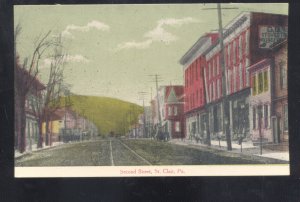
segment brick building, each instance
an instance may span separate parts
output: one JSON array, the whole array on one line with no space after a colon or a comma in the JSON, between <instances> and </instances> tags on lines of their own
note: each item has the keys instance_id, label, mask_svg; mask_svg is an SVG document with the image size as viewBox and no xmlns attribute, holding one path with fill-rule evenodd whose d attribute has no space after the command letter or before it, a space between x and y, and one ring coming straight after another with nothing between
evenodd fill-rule
<instances>
[{"instance_id":1,"label":"brick building","mask_svg":"<svg viewBox=\"0 0 300 202\"><path fill-rule=\"evenodd\" d=\"M160 86L158 94L158 100L156 96L155 99L151 101L151 106L156 108L152 109L153 122L155 125L154 131L161 127L161 131L168 134L170 138L181 138L185 136L184 110L183 93L184 91L183 86L175 85L177 86ZM159 101L159 109L157 109L158 105L157 100Z\"/></svg>"},{"instance_id":2,"label":"brick building","mask_svg":"<svg viewBox=\"0 0 300 202\"><path fill-rule=\"evenodd\" d=\"M268 79L268 95L263 98L257 94L250 100L259 100L271 106L266 106L265 112L269 119L264 121L267 125L268 132L264 131L268 140L271 141L271 122L270 118L273 113L270 102L277 96L278 98L276 109L279 117L284 117L288 115L285 111L287 101L284 97L285 93L283 86L282 91L277 90L272 98L273 80L270 79L272 75L272 58L275 58L276 67L284 66L285 62L283 50L279 50L273 45L287 38L287 31L288 17L285 15L251 12L242 12L224 27L224 37L223 41L224 45L224 57L227 101L229 101L229 120L231 139L236 140L240 137L251 139L257 139L257 132L249 127L253 122L253 115L249 113L249 109L253 110L249 103L251 94L250 77L249 73L251 68L253 76L257 74L261 77L260 71L267 71ZM202 36L181 59L180 62L184 68L185 88L185 111L187 127L186 128L187 136L192 137L199 133L204 139L207 134L212 138L225 138L225 134L223 130L223 101L222 70L220 59L221 49L217 34ZM284 132L288 129L285 127L279 139L287 138ZM286 85L287 79L281 78L280 82L282 86ZM283 120L279 125L285 126ZM282 71L283 78L285 71L281 70L276 71Z\"/></svg>"},{"instance_id":3,"label":"brick building","mask_svg":"<svg viewBox=\"0 0 300 202\"><path fill-rule=\"evenodd\" d=\"M250 128L249 111L249 107L250 87L248 67L253 65L264 59L272 57L273 52L270 47L274 43L287 37L287 25L288 17L284 15L250 12L243 12L224 27L224 49L226 76L226 86L229 103L229 121L232 139L236 139L241 136L250 138L251 134ZM221 71L219 65L220 44L217 42L205 52L207 64L205 68L206 72L206 83L208 91L209 119L211 132L213 136L224 134L222 125L223 121L221 98L223 94L222 90Z\"/></svg>"},{"instance_id":4,"label":"brick building","mask_svg":"<svg viewBox=\"0 0 300 202\"><path fill-rule=\"evenodd\" d=\"M208 33L201 36L199 40L190 48L180 60L181 65L183 65L185 86L184 87L184 101L185 103L184 108L186 131L187 138L191 139L199 137L200 138L205 139L207 135L207 112L205 106L207 98L206 95L207 89L205 89L204 75L205 71L204 67L207 66L204 53L212 44L216 43L218 33Z\"/></svg>"}]
</instances>

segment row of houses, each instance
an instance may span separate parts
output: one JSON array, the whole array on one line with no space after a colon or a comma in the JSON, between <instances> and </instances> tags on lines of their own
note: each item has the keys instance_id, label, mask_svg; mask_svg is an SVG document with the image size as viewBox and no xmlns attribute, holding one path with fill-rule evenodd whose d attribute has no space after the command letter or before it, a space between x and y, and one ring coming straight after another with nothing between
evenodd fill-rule
<instances>
[{"instance_id":1,"label":"row of houses","mask_svg":"<svg viewBox=\"0 0 300 202\"><path fill-rule=\"evenodd\" d=\"M262 140L267 143L288 143L288 112L287 89L287 41L288 17L284 15L252 12L243 12L224 27L223 36L223 47L221 51L221 41L218 32L205 33L195 43L181 58L179 62L182 66L184 71L184 86L161 86L158 90L157 95L151 102L152 127L154 132L158 126L172 138L184 138L201 140L205 143L209 139L225 139L224 123L228 124L232 140L244 139L253 141L254 144ZM224 95L228 103L228 109L224 108ZM228 120L224 120L224 110L228 112ZM222 72L222 62L226 66ZM222 52L224 56L224 61L221 60Z\"/></svg>"},{"instance_id":2,"label":"row of houses","mask_svg":"<svg viewBox=\"0 0 300 202\"><path fill-rule=\"evenodd\" d=\"M78 141L86 139L89 139L98 135L98 129L94 123L69 108L59 108L51 112L46 125L46 120L39 120L41 119L40 115L35 108L43 95L45 90L45 85L37 78L32 76L24 69L17 66L16 71L22 71L22 77L28 77L28 79L22 79L31 81L31 88L24 97L24 102L22 102L22 97L16 91L15 96L15 149L19 150L20 152L29 151L39 146L47 145L51 146L55 142L61 142ZM26 134L22 135L22 127L24 128ZM24 114L22 113L22 107L24 107ZM22 120L25 124L22 126ZM48 129L46 133L46 128Z\"/></svg>"}]
</instances>

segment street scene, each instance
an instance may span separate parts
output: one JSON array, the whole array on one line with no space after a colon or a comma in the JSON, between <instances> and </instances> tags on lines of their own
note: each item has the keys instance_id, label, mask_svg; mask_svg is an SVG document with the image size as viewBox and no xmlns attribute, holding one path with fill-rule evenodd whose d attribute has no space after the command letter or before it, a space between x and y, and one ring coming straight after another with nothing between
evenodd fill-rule
<instances>
[{"instance_id":1,"label":"street scene","mask_svg":"<svg viewBox=\"0 0 300 202\"><path fill-rule=\"evenodd\" d=\"M15 167L92 166L141 166L164 165L214 165L289 164L288 93L288 54L288 4L200 4L148 5L93 5L14 6L15 86Z\"/></svg>"},{"instance_id":2,"label":"street scene","mask_svg":"<svg viewBox=\"0 0 300 202\"><path fill-rule=\"evenodd\" d=\"M287 161L271 158L264 158L256 156L245 155L239 152L231 153L221 150L190 145L180 144L174 144L167 142L160 142L148 140L132 140L106 139L105 140L89 141L78 143L62 145L44 150L45 151L34 152L26 155L16 161L16 166L99 166L140 166L163 165L218 165L253 164L283 164ZM248 151L257 152L254 149Z\"/></svg>"}]
</instances>

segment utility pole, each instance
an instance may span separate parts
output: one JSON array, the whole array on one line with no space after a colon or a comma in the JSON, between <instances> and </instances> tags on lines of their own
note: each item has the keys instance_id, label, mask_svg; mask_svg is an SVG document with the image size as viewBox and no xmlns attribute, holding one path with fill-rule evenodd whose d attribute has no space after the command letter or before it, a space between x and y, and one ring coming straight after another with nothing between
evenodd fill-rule
<instances>
[{"instance_id":1,"label":"utility pole","mask_svg":"<svg viewBox=\"0 0 300 202\"><path fill-rule=\"evenodd\" d=\"M226 75L226 71L224 57L224 47L223 34L222 19L221 4L219 3L217 4L218 12L219 32L220 52L220 62L222 69L222 81L223 101L223 131L225 128L225 133L227 145L227 150L232 150L231 137L229 125L229 107L227 97Z\"/></svg>"},{"instance_id":2,"label":"utility pole","mask_svg":"<svg viewBox=\"0 0 300 202\"><path fill-rule=\"evenodd\" d=\"M155 78L154 79L154 80L149 81L151 82L155 82L156 88L156 94L157 110L159 125L158 123L159 127L158 125L159 129L161 127L161 123L162 119L161 121L160 110L159 94L158 89L158 82L164 81L161 78L161 76L157 74L153 74L155 75L147 75Z\"/></svg>"},{"instance_id":3,"label":"utility pole","mask_svg":"<svg viewBox=\"0 0 300 202\"><path fill-rule=\"evenodd\" d=\"M138 92L139 96L139 99L142 100L143 104L143 136L147 135L146 134L146 123L145 112L145 108L144 101L145 97L144 96L148 93L144 92Z\"/></svg>"},{"instance_id":4,"label":"utility pole","mask_svg":"<svg viewBox=\"0 0 300 202\"><path fill-rule=\"evenodd\" d=\"M221 4L217 3L218 18L219 30L219 35L220 53L220 57L219 57L222 70L222 77L223 105L223 130L225 133L227 145L227 150L232 150L231 137L230 125L229 112L229 105L227 96L226 75L226 70L224 56L224 39L222 21L222 9L239 9L235 7L223 8L221 8ZM216 8L206 8L208 9L203 9L206 10L211 10Z\"/></svg>"}]
</instances>

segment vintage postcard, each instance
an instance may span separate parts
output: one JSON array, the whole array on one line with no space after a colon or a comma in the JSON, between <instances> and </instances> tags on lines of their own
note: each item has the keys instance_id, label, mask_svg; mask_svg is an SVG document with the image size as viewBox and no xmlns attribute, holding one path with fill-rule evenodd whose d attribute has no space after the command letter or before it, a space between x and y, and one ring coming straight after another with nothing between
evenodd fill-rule
<instances>
[{"instance_id":1,"label":"vintage postcard","mask_svg":"<svg viewBox=\"0 0 300 202\"><path fill-rule=\"evenodd\" d=\"M219 176L289 175L289 147L287 71L288 67L288 4L266 4L224 3L199 4L163 4L51 5L14 6L15 86L15 177L100 177Z\"/></svg>"}]
</instances>

